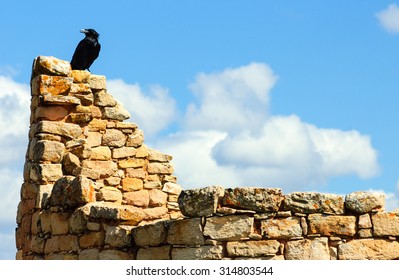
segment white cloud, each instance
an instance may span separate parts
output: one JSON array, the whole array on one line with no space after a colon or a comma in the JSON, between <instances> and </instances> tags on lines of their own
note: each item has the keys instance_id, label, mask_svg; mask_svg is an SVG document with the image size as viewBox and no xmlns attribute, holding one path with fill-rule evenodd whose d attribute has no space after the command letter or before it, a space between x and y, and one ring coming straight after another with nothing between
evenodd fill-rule
<instances>
[{"instance_id":1,"label":"white cloud","mask_svg":"<svg viewBox=\"0 0 399 280\"><path fill-rule=\"evenodd\" d=\"M285 190L290 189L306 188L325 183L330 177L351 174L364 178L375 176L378 172L377 153L372 146L369 137L356 131L344 131L336 129L322 129L304 122L297 115L285 116L270 116L268 112L270 91L276 81L276 77L266 64L253 63L236 69L228 69L220 73L200 74L190 87L199 100L198 104L189 106L184 119L183 130L156 144L173 155L177 174L182 185L188 188L200 185L217 184L228 186L247 185L268 186L272 185L285 186ZM250 76L256 77L250 80Z\"/></svg>"},{"instance_id":2,"label":"white cloud","mask_svg":"<svg viewBox=\"0 0 399 280\"><path fill-rule=\"evenodd\" d=\"M269 66L259 63L252 63L248 65L233 69L226 69L224 72L209 74L202 73L197 75L195 82L190 85L190 89L198 99L198 104L191 103L188 107L185 118L184 127L187 130L213 130L231 131L240 130L244 128L252 131L258 129L262 122L267 118L268 112L270 90L274 85L277 79Z\"/></svg>"},{"instance_id":3,"label":"white cloud","mask_svg":"<svg viewBox=\"0 0 399 280\"><path fill-rule=\"evenodd\" d=\"M399 7L395 4L390 4L386 9L381 11L376 14L377 19L378 19L380 24L383 28L389 32L395 33L399 33Z\"/></svg>"},{"instance_id":4,"label":"white cloud","mask_svg":"<svg viewBox=\"0 0 399 280\"><path fill-rule=\"evenodd\" d=\"M126 109L130 112L132 120L138 124L144 131L146 136L152 137L164 129L168 127L171 123L177 119L176 112L176 102L169 94L168 90L157 85L150 86L148 92L144 92L138 84L131 85L124 82L123 80L118 79L116 80L111 80L107 81L108 86L107 86L109 93L122 103Z\"/></svg>"}]
</instances>

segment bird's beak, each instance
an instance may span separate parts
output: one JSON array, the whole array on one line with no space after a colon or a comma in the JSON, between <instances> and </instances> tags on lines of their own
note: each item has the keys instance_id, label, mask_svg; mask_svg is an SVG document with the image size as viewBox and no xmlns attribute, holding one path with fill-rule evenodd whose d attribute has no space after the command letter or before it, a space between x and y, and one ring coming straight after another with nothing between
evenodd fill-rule
<instances>
[{"instance_id":1,"label":"bird's beak","mask_svg":"<svg viewBox=\"0 0 399 280\"><path fill-rule=\"evenodd\" d=\"M86 29L81 29L80 31L81 33L85 33L85 34L89 31Z\"/></svg>"}]
</instances>

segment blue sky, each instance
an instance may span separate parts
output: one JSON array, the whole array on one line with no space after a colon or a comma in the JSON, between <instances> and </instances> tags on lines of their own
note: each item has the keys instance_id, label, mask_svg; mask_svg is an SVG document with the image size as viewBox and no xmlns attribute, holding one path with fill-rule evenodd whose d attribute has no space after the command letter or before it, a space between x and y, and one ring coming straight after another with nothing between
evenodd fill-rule
<instances>
[{"instance_id":1,"label":"blue sky","mask_svg":"<svg viewBox=\"0 0 399 280\"><path fill-rule=\"evenodd\" d=\"M399 109L399 2L389 1L270 1L160 1L72 1L5 1L0 10L1 42L0 49L0 189L3 195L0 207L0 259L13 259L15 254L14 243L15 214L18 201L28 135L29 103L29 82L32 60L39 55L50 55L69 61L78 42L82 39L81 28L94 28L100 33L101 55L91 68L93 73L107 76L109 92L122 102L145 133L147 145L173 155L176 172L183 189L218 184L228 187L241 186L282 187L284 191L315 191L344 194L359 190L381 191L387 195L387 209L399 208Z\"/></svg>"}]
</instances>

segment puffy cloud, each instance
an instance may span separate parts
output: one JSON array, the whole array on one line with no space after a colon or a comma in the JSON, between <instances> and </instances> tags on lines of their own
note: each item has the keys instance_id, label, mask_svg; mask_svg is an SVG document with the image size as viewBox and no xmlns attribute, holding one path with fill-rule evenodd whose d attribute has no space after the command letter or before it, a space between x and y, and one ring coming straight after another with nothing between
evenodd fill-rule
<instances>
[{"instance_id":1,"label":"puffy cloud","mask_svg":"<svg viewBox=\"0 0 399 280\"><path fill-rule=\"evenodd\" d=\"M128 84L118 78L117 80L108 80L108 89L111 94L124 105L124 106L131 114L131 119L139 125L144 131L146 136L152 137L169 126L172 122L176 120L176 102L169 94L168 90L157 85L150 86L148 92L143 92L142 88L137 84Z\"/></svg>"},{"instance_id":2,"label":"puffy cloud","mask_svg":"<svg viewBox=\"0 0 399 280\"><path fill-rule=\"evenodd\" d=\"M270 90L274 85L277 79L269 66L259 63L252 63L248 65L233 69L228 69L219 73L208 74L202 73L197 76L195 82L190 85L190 88L199 101L198 104L191 103L188 107L185 118L184 127L187 130L214 130L233 131L244 128L252 130L256 130L267 117L269 102L269 98Z\"/></svg>"},{"instance_id":3,"label":"puffy cloud","mask_svg":"<svg viewBox=\"0 0 399 280\"><path fill-rule=\"evenodd\" d=\"M270 91L277 79L268 65L257 63L253 63L236 69L228 69L218 73L207 74L201 73L190 87L199 100L198 105L191 104L187 109L182 131L169 137L165 143L156 143L164 150L173 154L177 174L183 186L190 188L197 185L220 184L227 186L248 185L273 185L286 186L285 190L290 189L307 188L325 183L330 177L351 174L364 178L375 176L378 172L377 153L372 146L369 136L363 135L357 131L344 131L336 129L323 129L304 122L297 115L285 116L269 116L268 112Z\"/></svg>"},{"instance_id":4,"label":"puffy cloud","mask_svg":"<svg viewBox=\"0 0 399 280\"><path fill-rule=\"evenodd\" d=\"M399 32L399 7L395 4L390 4L386 9L379 12L376 15L377 18L382 27L388 31L388 32L397 33Z\"/></svg>"}]
</instances>

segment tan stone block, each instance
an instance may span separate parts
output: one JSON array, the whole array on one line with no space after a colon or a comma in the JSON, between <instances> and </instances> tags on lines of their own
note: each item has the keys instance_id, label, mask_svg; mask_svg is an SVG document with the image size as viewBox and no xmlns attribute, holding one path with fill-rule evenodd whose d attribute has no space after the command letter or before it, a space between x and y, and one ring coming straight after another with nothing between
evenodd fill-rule
<instances>
[{"instance_id":1,"label":"tan stone block","mask_svg":"<svg viewBox=\"0 0 399 280\"><path fill-rule=\"evenodd\" d=\"M122 121L130 118L130 115L128 111L124 108L122 104L116 103L118 104L114 107L103 107L103 109L102 113L105 119L106 118L111 120L115 120Z\"/></svg>"},{"instance_id":2,"label":"tan stone block","mask_svg":"<svg viewBox=\"0 0 399 280\"><path fill-rule=\"evenodd\" d=\"M143 144L144 145L142 145L136 149L136 155L134 155L138 158L147 158L148 156L149 155L147 146Z\"/></svg>"},{"instance_id":3,"label":"tan stone block","mask_svg":"<svg viewBox=\"0 0 399 280\"><path fill-rule=\"evenodd\" d=\"M136 149L133 147L122 147L120 148L114 148L112 152L112 156L114 159L118 159L123 158L132 157L136 155Z\"/></svg>"},{"instance_id":4,"label":"tan stone block","mask_svg":"<svg viewBox=\"0 0 399 280\"><path fill-rule=\"evenodd\" d=\"M377 213L373 215L372 214L373 232L374 236L399 236L399 213L389 212L387 213Z\"/></svg>"},{"instance_id":5,"label":"tan stone block","mask_svg":"<svg viewBox=\"0 0 399 280\"><path fill-rule=\"evenodd\" d=\"M139 190L137 191L127 192L123 193L123 199L125 200L126 204L141 207L148 207L149 203L149 194L147 190Z\"/></svg>"},{"instance_id":6,"label":"tan stone block","mask_svg":"<svg viewBox=\"0 0 399 280\"><path fill-rule=\"evenodd\" d=\"M370 229L359 229L357 233L357 236L360 238L369 238L373 237L372 230L373 229L368 228Z\"/></svg>"},{"instance_id":7,"label":"tan stone block","mask_svg":"<svg viewBox=\"0 0 399 280\"><path fill-rule=\"evenodd\" d=\"M93 131L89 131L91 132L88 132L88 135L86 139L87 143L88 146L92 148L95 147L100 146L102 141L102 134L98 132Z\"/></svg>"},{"instance_id":8,"label":"tan stone block","mask_svg":"<svg viewBox=\"0 0 399 280\"><path fill-rule=\"evenodd\" d=\"M89 84L91 88L91 89L95 90L99 90L106 89L106 77L102 75L95 75L91 74L89 80Z\"/></svg>"},{"instance_id":9,"label":"tan stone block","mask_svg":"<svg viewBox=\"0 0 399 280\"><path fill-rule=\"evenodd\" d=\"M167 245L159 247L140 248L138 251L136 259L139 260L170 260L170 255L171 247L173 246Z\"/></svg>"},{"instance_id":10,"label":"tan stone block","mask_svg":"<svg viewBox=\"0 0 399 280\"><path fill-rule=\"evenodd\" d=\"M206 223L204 229L204 235L208 236L212 239L224 241L224 240L229 241L239 240L243 238L247 238L253 231L253 226L254 218L244 215L230 215L232 216L215 217L211 217L206 219Z\"/></svg>"},{"instance_id":11,"label":"tan stone block","mask_svg":"<svg viewBox=\"0 0 399 280\"><path fill-rule=\"evenodd\" d=\"M76 83L87 83L91 75L89 71L83 70L72 70L72 74L73 82Z\"/></svg>"},{"instance_id":12,"label":"tan stone block","mask_svg":"<svg viewBox=\"0 0 399 280\"><path fill-rule=\"evenodd\" d=\"M168 211L169 210L165 207L153 207L155 208L150 208L142 209L142 211L144 214L144 220L153 220L157 219L166 218Z\"/></svg>"},{"instance_id":13,"label":"tan stone block","mask_svg":"<svg viewBox=\"0 0 399 280\"><path fill-rule=\"evenodd\" d=\"M338 259L341 260L391 260L399 258L399 242L380 239L360 239L358 240L353 240L346 243L340 244L338 247Z\"/></svg>"},{"instance_id":14,"label":"tan stone block","mask_svg":"<svg viewBox=\"0 0 399 280\"><path fill-rule=\"evenodd\" d=\"M162 189L162 185L161 182L155 181L145 181L144 184L144 188L147 189ZM178 200L174 201L177 202L177 201Z\"/></svg>"},{"instance_id":15,"label":"tan stone block","mask_svg":"<svg viewBox=\"0 0 399 280\"><path fill-rule=\"evenodd\" d=\"M171 257L172 255L172 260L221 260L223 257L223 246L221 245L211 246L212 245L208 245L206 246L202 246L198 248L172 248Z\"/></svg>"},{"instance_id":16,"label":"tan stone block","mask_svg":"<svg viewBox=\"0 0 399 280\"><path fill-rule=\"evenodd\" d=\"M93 248L91 249L87 249L80 251L79 256L79 260L99 260L99 249L97 248Z\"/></svg>"},{"instance_id":17,"label":"tan stone block","mask_svg":"<svg viewBox=\"0 0 399 280\"><path fill-rule=\"evenodd\" d=\"M200 218L193 218L191 219L179 220L173 221L169 223L169 228L167 236L167 242L172 245L204 245L204 237L202 233L202 227Z\"/></svg>"},{"instance_id":18,"label":"tan stone block","mask_svg":"<svg viewBox=\"0 0 399 280\"><path fill-rule=\"evenodd\" d=\"M67 174L65 175L76 175L78 172L80 167L80 161L78 157L72 153L67 153L64 158L63 161L63 167Z\"/></svg>"},{"instance_id":19,"label":"tan stone block","mask_svg":"<svg viewBox=\"0 0 399 280\"><path fill-rule=\"evenodd\" d=\"M330 260L330 251L328 245L328 237L320 237L322 238L307 239L288 241L286 245L285 256L285 260Z\"/></svg>"},{"instance_id":20,"label":"tan stone block","mask_svg":"<svg viewBox=\"0 0 399 280\"><path fill-rule=\"evenodd\" d=\"M157 207L166 205L167 201L168 194L162 191L156 189L153 189L149 190L149 206L152 207Z\"/></svg>"},{"instance_id":21,"label":"tan stone block","mask_svg":"<svg viewBox=\"0 0 399 280\"><path fill-rule=\"evenodd\" d=\"M371 222L370 215L368 214L362 214L364 215L359 215L359 219L358 224L359 229L367 229L372 228L372 224Z\"/></svg>"},{"instance_id":22,"label":"tan stone block","mask_svg":"<svg viewBox=\"0 0 399 280\"><path fill-rule=\"evenodd\" d=\"M104 181L105 185L116 186L118 186L120 184L121 180L121 178L117 177L108 177L110 178L105 178Z\"/></svg>"},{"instance_id":23,"label":"tan stone block","mask_svg":"<svg viewBox=\"0 0 399 280\"><path fill-rule=\"evenodd\" d=\"M147 170L149 174L171 174L174 172L174 168L172 164L171 163L159 162L150 162L148 165L148 166Z\"/></svg>"},{"instance_id":24,"label":"tan stone block","mask_svg":"<svg viewBox=\"0 0 399 280\"><path fill-rule=\"evenodd\" d=\"M309 234L320 234L324 236L333 236L337 235L350 236L354 236L356 233L356 216L335 216L319 214L311 214L308 216L309 226Z\"/></svg>"},{"instance_id":25,"label":"tan stone block","mask_svg":"<svg viewBox=\"0 0 399 280\"><path fill-rule=\"evenodd\" d=\"M61 106L50 106L46 107L38 107L35 111L35 120L41 120L58 121L63 120L68 114L68 110Z\"/></svg>"},{"instance_id":26,"label":"tan stone block","mask_svg":"<svg viewBox=\"0 0 399 280\"><path fill-rule=\"evenodd\" d=\"M123 191L128 192L137 191L143 189L143 182L142 180L138 178L133 178L127 177L123 179L122 180L122 185Z\"/></svg>"},{"instance_id":27,"label":"tan stone block","mask_svg":"<svg viewBox=\"0 0 399 280\"><path fill-rule=\"evenodd\" d=\"M96 171L100 176L100 178L104 178L112 176L117 170L118 168L115 162L111 161L99 161L83 160L82 163L82 167L90 169Z\"/></svg>"},{"instance_id":28,"label":"tan stone block","mask_svg":"<svg viewBox=\"0 0 399 280\"><path fill-rule=\"evenodd\" d=\"M40 121L35 125L34 130L34 134L42 133L46 133L58 135L66 137L70 139L74 139L79 137L82 133L82 130L80 126L76 124L60 122L46 121Z\"/></svg>"},{"instance_id":29,"label":"tan stone block","mask_svg":"<svg viewBox=\"0 0 399 280\"><path fill-rule=\"evenodd\" d=\"M348 210L361 214L366 213L373 211L379 211L384 209L385 200L385 196L380 193L376 193L360 191L358 192L354 192L345 196L345 205Z\"/></svg>"},{"instance_id":30,"label":"tan stone block","mask_svg":"<svg viewBox=\"0 0 399 280\"><path fill-rule=\"evenodd\" d=\"M121 168L135 168L142 167L146 164L146 160L145 159L133 158L129 158L131 159L119 160L118 162L118 166Z\"/></svg>"},{"instance_id":31,"label":"tan stone block","mask_svg":"<svg viewBox=\"0 0 399 280\"><path fill-rule=\"evenodd\" d=\"M105 146L99 146L91 149L92 151L90 157L91 160L111 160L111 151L109 147Z\"/></svg>"},{"instance_id":32,"label":"tan stone block","mask_svg":"<svg viewBox=\"0 0 399 280\"><path fill-rule=\"evenodd\" d=\"M258 241L248 241L228 242L226 247L227 251L229 257L257 257L270 255L277 254L278 250L279 250L280 244L277 240L260 240Z\"/></svg>"},{"instance_id":33,"label":"tan stone block","mask_svg":"<svg viewBox=\"0 0 399 280\"><path fill-rule=\"evenodd\" d=\"M70 94L72 95L79 94L91 94L92 92L90 87L89 84L85 83L73 83L71 86L70 90Z\"/></svg>"},{"instance_id":34,"label":"tan stone block","mask_svg":"<svg viewBox=\"0 0 399 280\"><path fill-rule=\"evenodd\" d=\"M148 149L148 158L150 161L161 162L168 162L172 160L172 156L164 154L154 149Z\"/></svg>"},{"instance_id":35,"label":"tan stone block","mask_svg":"<svg viewBox=\"0 0 399 280\"><path fill-rule=\"evenodd\" d=\"M284 209L289 210L295 213L303 213L308 214L315 213L338 214L343 214L345 210L344 205L344 201L342 196L334 194L327 194L312 192L295 192L289 194L285 196L284 201Z\"/></svg>"},{"instance_id":36,"label":"tan stone block","mask_svg":"<svg viewBox=\"0 0 399 280\"><path fill-rule=\"evenodd\" d=\"M69 215L66 213L53 213L50 215L52 234L55 235L63 235L68 234L69 230Z\"/></svg>"},{"instance_id":37,"label":"tan stone block","mask_svg":"<svg viewBox=\"0 0 399 280\"><path fill-rule=\"evenodd\" d=\"M66 95L69 91L73 82L73 79L69 77L43 75L39 75L33 79L31 83L33 95L41 95L45 94L58 95Z\"/></svg>"},{"instance_id":38,"label":"tan stone block","mask_svg":"<svg viewBox=\"0 0 399 280\"><path fill-rule=\"evenodd\" d=\"M154 246L158 246L166 241L166 235L167 231L164 222L158 222L158 223L146 225L132 229L132 235L134 239L134 241L136 245L141 247Z\"/></svg>"},{"instance_id":39,"label":"tan stone block","mask_svg":"<svg viewBox=\"0 0 399 280\"><path fill-rule=\"evenodd\" d=\"M138 148L139 147L143 144L144 138L144 133L142 130L138 129L136 129L133 134L128 135L127 139L126 146Z\"/></svg>"},{"instance_id":40,"label":"tan stone block","mask_svg":"<svg viewBox=\"0 0 399 280\"><path fill-rule=\"evenodd\" d=\"M126 137L120 130L114 129L107 129L102 139L102 143L104 146L117 147L121 147L125 145L126 141Z\"/></svg>"},{"instance_id":41,"label":"tan stone block","mask_svg":"<svg viewBox=\"0 0 399 280\"><path fill-rule=\"evenodd\" d=\"M65 147L62 143L53 141L43 140L39 140L41 141L32 141L33 146L32 144L30 151L29 152L29 158L38 162L38 161L45 162L60 163L63 158L65 151Z\"/></svg>"},{"instance_id":42,"label":"tan stone block","mask_svg":"<svg viewBox=\"0 0 399 280\"><path fill-rule=\"evenodd\" d=\"M79 239L79 244L82 249L92 247L102 246L104 245L105 235L106 234L102 231L98 232L92 232L86 233L80 236Z\"/></svg>"},{"instance_id":43,"label":"tan stone block","mask_svg":"<svg viewBox=\"0 0 399 280\"><path fill-rule=\"evenodd\" d=\"M145 179L146 175L146 172L141 168L126 168L126 177L134 178Z\"/></svg>"},{"instance_id":44,"label":"tan stone block","mask_svg":"<svg viewBox=\"0 0 399 280\"><path fill-rule=\"evenodd\" d=\"M97 132L100 131L104 131L106 130L107 122L106 120L102 120L95 118L93 119L92 119L88 125L89 131L93 131Z\"/></svg>"},{"instance_id":45,"label":"tan stone block","mask_svg":"<svg viewBox=\"0 0 399 280\"><path fill-rule=\"evenodd\" d=\"M52 232L51 223L51 213L49 212L42 212L40 216L40 223L41 231L45 234L50 233Z\"/></svg>"},{"instance_id":46,"label":"tan stone block","mask_svg":"<svg viewBox=\"0 0 399 280\"><path fill-rule=\"evenodd\" d=\"M290 218L276 219L269 219L261 221L261 232L263 236L267 238L278 239L288 239L292 237L297 237L302 236L302 228L300 224L300 217L288 217Z\"/></svg>"},{"instance_id":47,"label":"tan stone block","mask_svg":"<svg viewBox=\"0 0 399 280\"><path fill-rule=\"evenodd\" d=\"M73 106L80 105L81 103L80 99L77 98L73 96L55 95L49 94L51 93L47 93L42 95L41 96L41 103L45 105L46 106L52 106L56 105L67 106Z\"/></svg>"},{"instance_id":48,"label":"tan stone block","mask_svg":"<svg viewBox=\"0 0 399 280\"><path fill-rule=\"evenodd\" d=\"M101 200L106 201L118 202L122 202L122 195L121 191L114 187L103 187L102 189L101 187L100 194Z\"/></svg>"},{"instance_id":49,"label":"tan stone block","mask_svg":"<svg viewBox=\"0 0 399 280\"><path fill-rule=\"evenodd\" d=\"M35 164L31 165L30 175L30 179L34 181L35 182L54 182L61 178L63 174L62 173L62 165L60 164Z\"/></svg>"},{"instance_id":50,"label":"tan stone block","mask_svg":"<svg viewBox=\"0 0 399 280\"><path fill-rule=\"evenodd\" d=\"M49 202L49 198L52 190L53 184L49 184L45 185L39 185L39 186L36 199L36 203L35 208L39 209L46 208Z\"/></svg>"},{"instance_id":51,"label":"tan stone block","mask_svg":"<svg viewBox=\"0 0 399 280\"><path fill-rule=\"evenodd\" d=\"M110 250L104 250L99 253L99 259L102 260L131 260L133 259L133 255L131 253L127 253L127 252L109 249Z\"/></svg>"},{"instance_id":52,"label":"tan stone block","mask_svg":"<svg viewBox=\"0 0 399 280\"><path fill-rule=\"evenodd\" d=\"M64 251L72 251L76 252L79 250L78 241L78 237L73 235L55 235L48 239L47 239L44 250L44 253L47 254Z\"/></svg>"},{"instance_id":53,"label":"tan stone block","mask_svg":"<svg viewBox=\"0 0 399 280\"><path fill-rule=\"evenodd\" d=\"M162 189L161 190L169 194L176 195L180 195L181 191L182 191L182 187L179 185L174 183L169 182L165 183Z\"/></svg>"},{"instance_id":54,"label":"tan stone block","mask_svg":"<svg viewBox=\"0 0 399 280\"><path fill-rule=\"evenodd\" d=\"M38 236L33 236L31 240L30 249L31 252L39 254L43 254L44 253L45 241L46 241L45 239Z\"/></svg>"},{"instance_id":55,"label":"tan stone block","mask_svg":"<svg viewBox=\"0 0 399 280\"><path fill-rule=\"evenodd\" d=\"M45 74L59 76L70 76L71 74L71 67L69 62L64 60L59 59L52 56L40 56L36 57L33 63L32 72L32 76L35 76L39 74Z\"/></svg>"},{"instance_id":56,"label":"tan stone block","mask_svg":"<svg viewBox=\"0 0 399 280\"><path fill-rule=\"evenodd\" d=\"M112 95L108 94L106 90L99 90L94 93L94 103L96 106L103 107L108 106L112 107L116 106L117 102L116 101L113 97Z\"/></svg>"},{"instance_id":57,"label":"tan stone block","mask_svg":"<svg viewBox=\"0 0 399 280\"><path fill-rule=\"evenodd\" d=\"M130 247L131 245L131 232L132 226L106 226L105 243L113 247L119 247L121 248L126 247Z\"/></svg>"}]
</instances>

